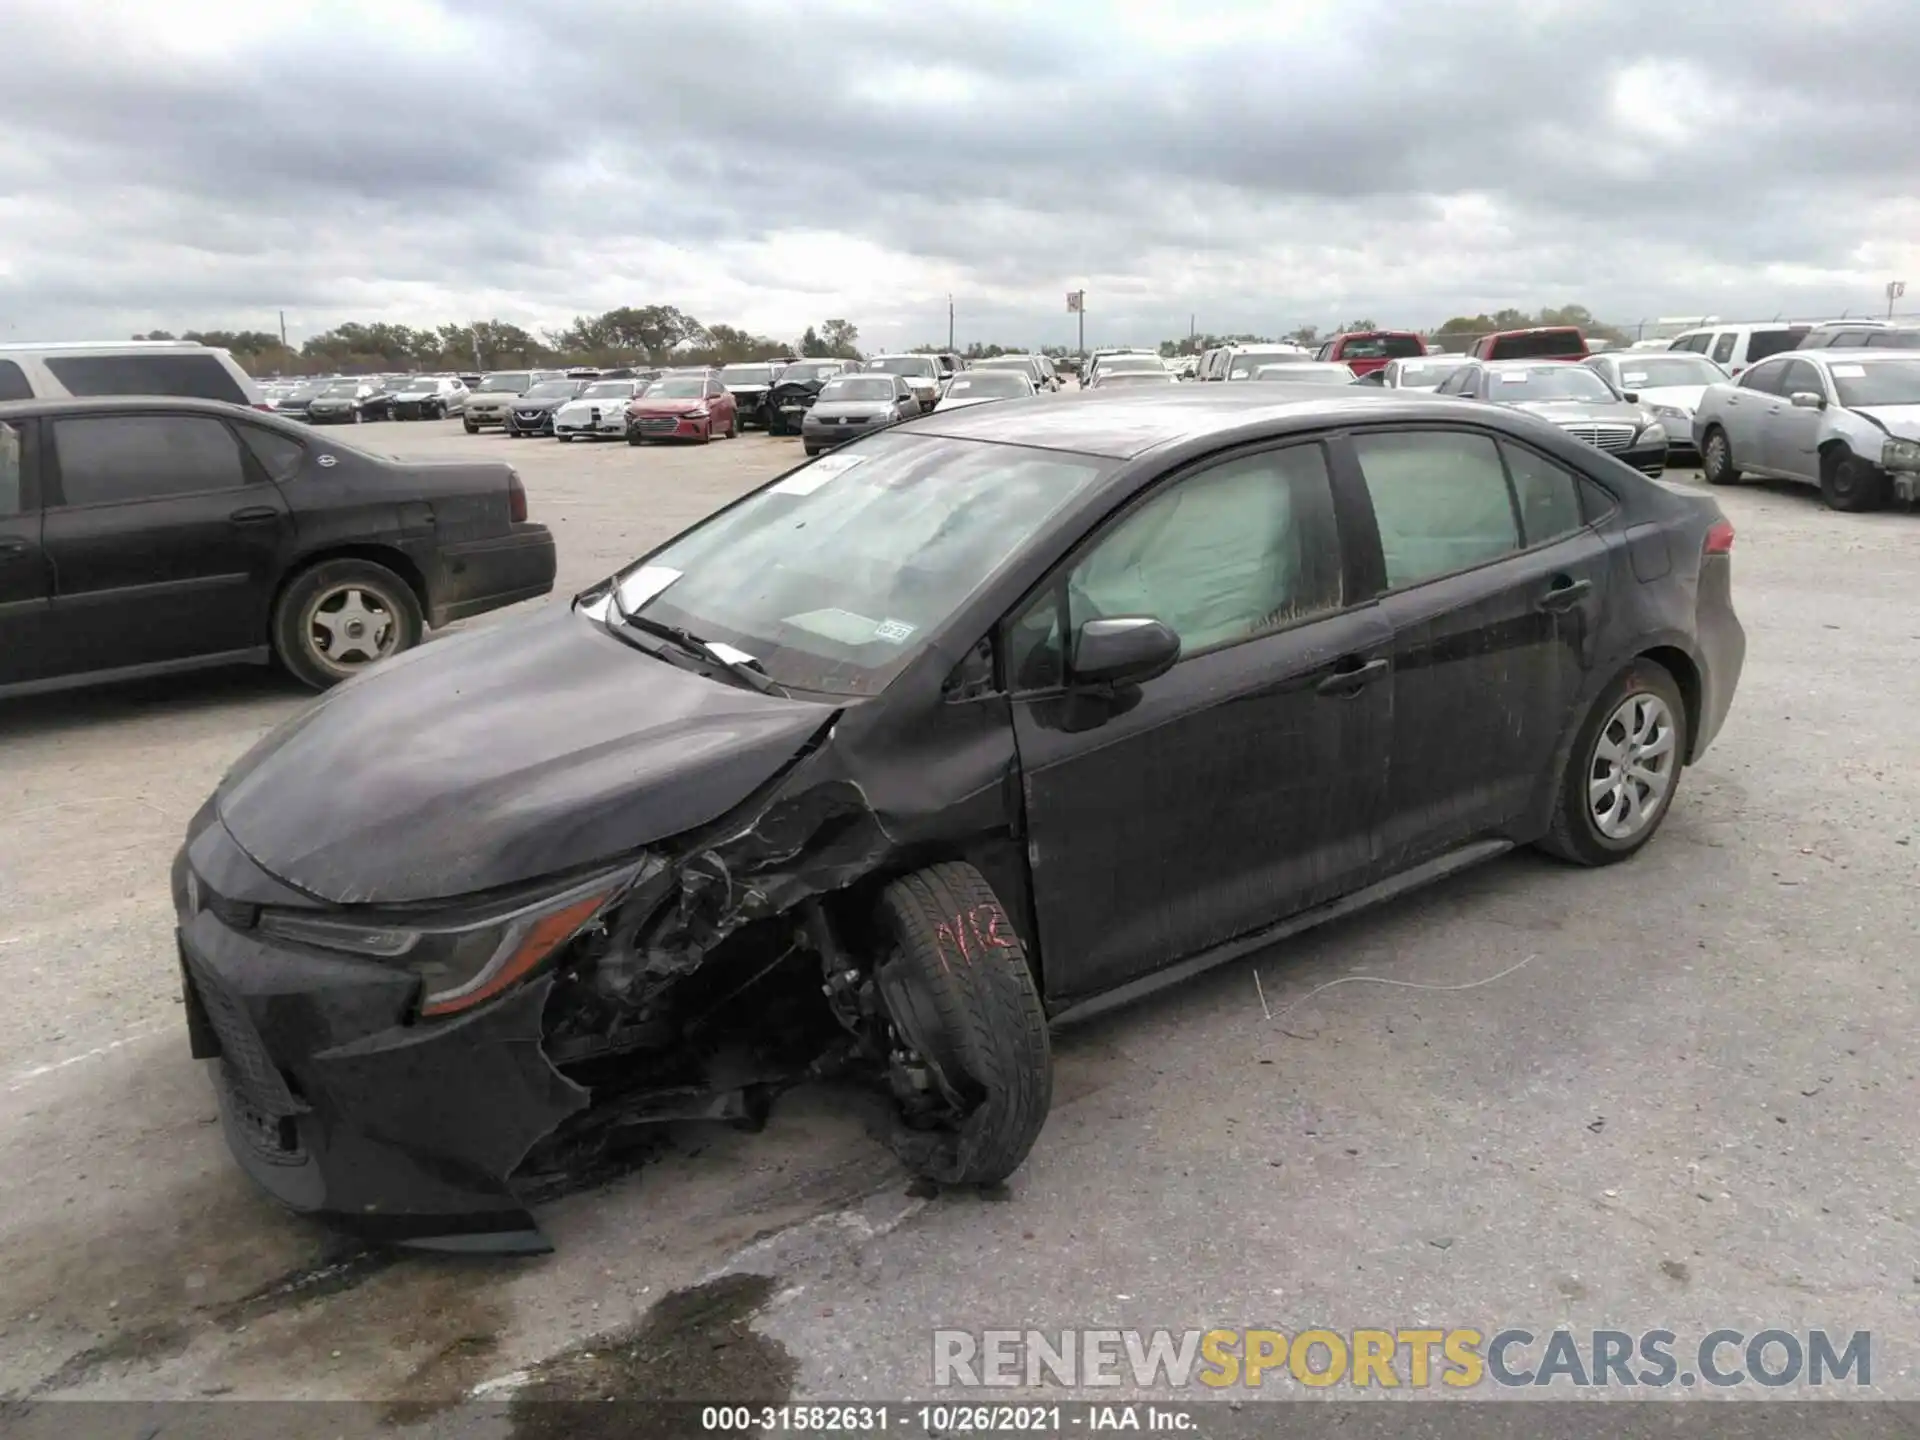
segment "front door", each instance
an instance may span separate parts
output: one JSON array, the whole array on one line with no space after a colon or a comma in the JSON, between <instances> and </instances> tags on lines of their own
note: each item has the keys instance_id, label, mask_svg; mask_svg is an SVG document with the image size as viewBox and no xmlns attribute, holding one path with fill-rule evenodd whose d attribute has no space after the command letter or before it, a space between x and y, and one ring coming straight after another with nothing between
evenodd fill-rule
<instances>
[{"instance_id":1,"label":"front door","mask_svg":"<svg viewBox=\"0 0 1920 1440\"><path fill-rule=\"evenodd\" d=\"M1379 755L1392 720L1388 625L1374 606L1342 610L1342 571L1325 450L1317 443L1295 443L1207 463L1159 486L1084 544L1004 634L1025 803L1033 897L1051 1002L1079 999L1134 979L1364 883L1375 860L1375 820L1385 781ZM1168 673L1103 698L1072 685L1069 638L1089 618L1153 615L1181 636L1183 656Z\"/></svg>"},{"instance_id":2,"label":"front door","mask_svg":"<svg viewBox=\"0 0 1920 1440\"><path fill-rule=\"evenodd\" d=\"M268 641L268 607L293 530L288 508L275 486L247 464L234 430L214 415L126 413L61 417L47 423L56 479L45 515L44 542L55 579L48 626L54 641L84 669L121 669L259 649Z\"/></svg>"},{"instance_id":3,"label":"front door","mask_svg":"<svg viewBox=\"0 0 1920 1440\"><path fill-rule=\"evenodd\" d=\"M1522 814L1552 760L1569 706L1594 658L1609 571L1607 543L1583 521L1578 480L1568 469L1525 447L1464 430L1407 428L1355 433L1351 440L1379 534L1387 591L1380 604L1394 631L1391 772L1382 824L1384 851L1400 863L1415 863L1468 839L1500 832Z\"/></svg>"},{"instance_id":4,"label":"front door","mask_svg":"<svg viewBox=\"0 0 1920 1440\"><path fill-rule=\"evenodd\" d=\"M1816 366L1805 360L1787 360L1779 381L1779 394L1770 397L1762 428L1760 464L1767 469L1798 479L1818 481L1820 468L1818 446L1824 415L1819 409L1793 406L1792 397L1795 393L1810 393L1830 400L1824 379Z\"/></svg>"}]
</instances>

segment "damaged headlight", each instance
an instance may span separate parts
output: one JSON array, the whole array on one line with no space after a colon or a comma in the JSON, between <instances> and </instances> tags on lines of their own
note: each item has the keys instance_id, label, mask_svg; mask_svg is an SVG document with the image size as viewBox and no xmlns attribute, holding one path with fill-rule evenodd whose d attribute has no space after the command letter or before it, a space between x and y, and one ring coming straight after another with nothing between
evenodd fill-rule
<instances>
[{"instance_id":1,"label":"damaged headlight","mask_svg":"<svg viewBox=\"0 0 1920 1440\"><path fill-rule=\"evenodd\" d=\"M1920 469L1920 441L1906 439L1890 438L1883 445L1881 463L1884 468L1908 470Z\"/></svg>"},{"instance_id":2,"label":"damaged headlight","mask_svg":"<svg viewBox=\"0 0 1920 1440\"><path fill-rule=\"evenodd\" d=\"M420 975L426 985L420 1012L424 1018L454 1014L492 998L529 975L625 894L645 868L642 861L531 900L519 900L456 918L438 916L415 923L319 916L293 911L264 911L258 929L293 943L396 962Z\"/></svg>"}]
</instances>

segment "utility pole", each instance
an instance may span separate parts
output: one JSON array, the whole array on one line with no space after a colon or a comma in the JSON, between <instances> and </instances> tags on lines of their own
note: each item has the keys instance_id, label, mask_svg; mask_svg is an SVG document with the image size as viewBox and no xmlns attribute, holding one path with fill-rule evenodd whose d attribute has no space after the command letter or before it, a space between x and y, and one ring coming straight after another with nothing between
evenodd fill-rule
<instances>
[{"instance_id":1,"label":"utility pole","mask_svg":"<svg viewBox=\"0 0 1920 1440\"><path fill-rule=\"evenodd\" d=\"M954 350L955 344L954 301L951 292L948 297L949 319L949 326L948 347L950 353Z\"/></svg>"},{"instance_id":2,"label":"utility pole","mask_svg":"<svg viewBox=\"0 0 1920 1440\"><path fill-rule=\"evenodd\" d=\"M1075 313L1078 317L1079 336L1078 351L1084 370L1086 352L1085 339L1085 290L1076 290L1067 294L1067 308L1069 313Z\"/></svg>"},{"instance_id":3,"label":"utility pole","mask_svg":"<svg viewBox=\"0 0 1920 1440\"><path fill-rule=\"evenodd\" d=\"M1889 281L1885 288L1888 303L1887 308L1887 317L1890 321L1893 317L1895 301L1904 295L1905 287L1905 281Z\"/></svg>"},{"instance_id":4,"label":"utility pole","mask_svg":"<svg viewBox=\"0 0 1920 1440\"><path fill-rule=\"evenodd\" d=\"M287 334L284 310L279 310L279 323L280 341L283 348L287 348Z\"/></svg>"}]
</instances>

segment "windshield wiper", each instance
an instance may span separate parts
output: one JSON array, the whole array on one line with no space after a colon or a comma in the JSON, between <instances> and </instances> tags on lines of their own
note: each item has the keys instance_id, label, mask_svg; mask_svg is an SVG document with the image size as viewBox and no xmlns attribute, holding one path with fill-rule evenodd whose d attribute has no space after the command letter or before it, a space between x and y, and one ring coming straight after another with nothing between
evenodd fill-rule
<instances>
[{"instance_id":1,"label":"windshield wiper","mask_svg":"<svg viewBox=\"0 0 1920 1440\"><path fill-rule=\"evenodd\" d=\"M636 629L672 643L685 652L720 666L736 678L761 693L785 697L788 692L755 664L735 659L712 644L686 630L624 609L620 604L616 591L612 603L624 623Z\"/></svg>"}]
</instances>

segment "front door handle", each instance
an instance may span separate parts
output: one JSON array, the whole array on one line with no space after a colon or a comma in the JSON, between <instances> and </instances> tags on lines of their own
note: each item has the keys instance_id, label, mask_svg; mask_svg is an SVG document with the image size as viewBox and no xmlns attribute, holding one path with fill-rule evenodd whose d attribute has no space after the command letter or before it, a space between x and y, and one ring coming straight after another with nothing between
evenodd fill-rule
<instances>
[{"instance_id":1,"label":"front door handle","mask_svg":"<svg viewBox=\"0 0 1920 1440\"><path fill-rule=\"evenodd\" d=\"M1590 594L1592 587L1591 580L1560 577L1537 603L1537 609L1549 612L1562 612L1571 608Z\"/></svg>"},{"instance_id":2,"label":"front door handle","mask_svg":"<svg viewBox=\"0 0 1920 1440\"><path fill-rule=\"evenodd\" d=\"M1376 658L1358 663L1341 662L1342 666L1316 684L1316 690L1319 695L1337 698L1350 698L1375 681L1384 678L1390 670L1390 661L1384 658Z\"/></svg>"},{"instance_id":3,"label":"front door handle","mask_svg":"<svg viewBox=\"0 0 1920 1440\"><path fill-rule=\"evenodd\" d=\"M238 525L250 525L277 521L280 513L271 507L260 506L243 508L230 513L229 519L231 523Z\"/></svg>"},{"instance_id":4,"label":"front door handle","mask_svg":"<svg viewBox=\"0 0 1920 1440\"><path fill-rule=\"evenodd\" d=\"M29 549L29 542L23 538L15 537L0 537L0 556L9 556L23 554Z\"/></svg>"}]
</instances>

